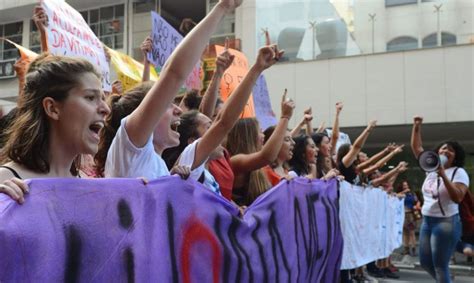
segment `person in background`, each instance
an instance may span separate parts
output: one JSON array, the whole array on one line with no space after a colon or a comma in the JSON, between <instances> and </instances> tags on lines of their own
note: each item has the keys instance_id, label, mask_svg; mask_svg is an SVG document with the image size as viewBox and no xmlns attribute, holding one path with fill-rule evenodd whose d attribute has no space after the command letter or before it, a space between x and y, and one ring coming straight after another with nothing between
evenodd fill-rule
<instances>
[{"instance_id":1,"label":"person in background","mask_svg":"<svg viewBox=\"0 0 474 283\"><path fill-rule=\"evenodd\" d=\"M266 69L273 65L283 53L278 54L278 48L274 45L264 47L260 49L255 63L231 95L224 104L222 109L214 121L205 115L196 110L189 111L183 114L178 129L180 136L180 143L177 147L169 148L163 152L163 156L169 168L175 164L191 168L191 178L202 181L204 185L220 195L220 189L218 184L213 177L205 167L208 158L223 157L222 148L220 145L228 133L239 118L250 96L252 89L261 73ZM227 67L232 63L233 58L227 50L227 45L223 55L227 61L224 62ZM199 164L201 159L205 160Z\"/></svg>"},{"instance_id":2,"label":"person in background","mask_svg":"<svg viewBox=\"0 0 474 283\"><path fill-rule=\"evenodd\" d=\"M238 121L229 134L225 145L231 156L231 165L234 173L233 196L233 200L239 205L249 205L260 195L267 191L271 186L262 169L276 160L280 149L283 143L284 137L288 127L288 122L292 115L295 106L293 101L286 98L287 94L285 90L281 103L281 117L273 133L266 143L263 145L264 137L258 122L255 118L245 118Z\"/></svg>"},{"instance_id":3,"label":"person in background","mask_svg":"<svg viewBox=\"0 0 474 283\"><path fill-rule=\"evenodd\" d=\"M116 98L110 121L121 121L118 130L111 125L107 125L108 132L106 134L113 137L111 144L103 144L102 149L108 148L103 174L107 177L144 177L148 179L153 179L163 176L169 176L170 172L161 156L164 150L179 145L179 134L177 130L182 110L171 102L197 63L210 37L226 14L232 12L243 1L221 0L193 30L180 42L167 61L160 74L160 78L151 88L143 99L127 117L120 116L124 111L114 111L120 107L121 100ZM195 165L200 165L204 160L205 154L201 155L198 153L207 151L198 149L207 147L203 142L198 145Z\"/></svg>"},{"instance_id":4,"label":"person in background","mask_svg":"<svg viewBox=\"0 0 474 283\"><path fill-rule=\"evenodd\" d=\"M417 218L415 213L420 207L420 203L417 198L416 193L412 192L408 181L404 180L398 185L397 192L403 194L405 197L404 203L405 213L405 219L403 227L403 244L404 250L402 254L407 255L416 256L416 242L415 231L417 226L416 224Z\"/></svg>"},{"instance_id":5,"label":"person in background","mask_svg":"<svg viewBox=\"0 0 474 283\"><path fill-rule=\"evenodd\" d=\"M281 147L276 160L271 164L264 167L263 169L266 175L272 186L276 185L283 179L291 179L297 176L297 175L294 171L290 171L290 168L287 162L292 159L295 142L292 137L291 132L287 130L286 134L285 134L283 143ZM264 145L269 139L275 130L275 126L271 126L264 131Z\"/></svg>"}]
</instances>

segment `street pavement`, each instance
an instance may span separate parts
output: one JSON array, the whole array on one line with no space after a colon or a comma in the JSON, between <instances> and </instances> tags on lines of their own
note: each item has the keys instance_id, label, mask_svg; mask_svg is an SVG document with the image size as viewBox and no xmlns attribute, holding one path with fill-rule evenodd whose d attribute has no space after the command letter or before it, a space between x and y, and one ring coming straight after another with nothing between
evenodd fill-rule
<instances>
[{"instance_id":1,"label":"street pavement","mask_svg":"<svg viewBox=\"0 0 474 283\"><path fill-rule=\"evenodd\" d=\"M419 270L415 270L401 269L397 274L401 277L398 279L378 279L378 282L383 283L389 283L393 282L402 283L414 282L419 283L433 283L434 281L425 271ZM474 275L458 275L454 273L455 276L453 282L456 283L474 283Z\"/></svg>"}]
</instances>

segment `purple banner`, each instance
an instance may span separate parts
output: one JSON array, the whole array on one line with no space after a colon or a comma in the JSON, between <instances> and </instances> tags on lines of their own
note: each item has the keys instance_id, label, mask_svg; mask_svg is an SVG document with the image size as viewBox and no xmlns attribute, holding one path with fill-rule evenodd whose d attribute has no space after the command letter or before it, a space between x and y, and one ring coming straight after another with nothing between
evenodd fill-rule
<instances>
[{"instance_id":1,"label":"purple banner","mask_svg":"<svg viewBox=\"0 0 474 283\"><path fill-rule=\"evenodd\" d=\"M238 217L238 210L226 200L214 194L197 182L182 180L178 177L169 177L155 180L146 185L137 180L127 179L96 179L92 180L58 179L33 180L30 184L31 191L23 205L17 204L4 195L0 195L0 282L135 282L337 282L342 254L342 240L338 212L337 182L333 180L328 182L299 179L282 183L260 197L247 209L243 218Z\"/></svg>"}]
</instances>

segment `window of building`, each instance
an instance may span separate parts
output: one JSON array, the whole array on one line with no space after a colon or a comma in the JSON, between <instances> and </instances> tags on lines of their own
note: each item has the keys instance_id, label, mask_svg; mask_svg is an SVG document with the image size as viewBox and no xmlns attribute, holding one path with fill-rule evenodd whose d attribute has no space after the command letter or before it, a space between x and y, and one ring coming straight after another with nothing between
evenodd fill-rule
<instances>
[{"instance_id":1,"label":"window of building","mask_svg":"<svg viewBox=\"0 0 474 283\"><path fill-rule=\"evenodd\" d=\"M33 20L30 20L30 32L29 49L37 53L41 53L41 39L40 34Z\"/></svg>"},{"instance_id":2,"label":"window of building","mask_svg":"<svg viewBox=\"0 0 474 283\"><path fill-rule=\"evenodd\" d=\"M123 48L124 44L124 4L119 5L111 6L85 11L80 12L83 17L90 27L91 29L104 44L113 49L119 49Z\"/></svg>"},{"instance_id":3,"label":"window of building","mask_svg":"<svg viewBox=\"0 0 474 283\"><path fill-rule=\"evenodd\" d=\"M387 43L387 51L399 51L417 49L418 47L418 42L416 38L407 36L402 36L394 39Z\"/></svg>"},{"instance_id":4,"label":"window of building","mask_svg":"<svg viewBox=\"0 0 474 283\"><path fill-rule=\"evenodd\" d=\"M159 6L159 0L135 0L133 4L133 7L134 13L149 13L150 11L154 11L158 12Z\"/></svg>"},{"instance_id":5,"label":"window of building","mask_svg":"<svg viewBox=\"0 0 474 283\"><path fill-rule=\"evenodd\" d=\"M218 27L216 32L215 32L213 37L221 37L228 36L230 37L235 35L235 11L231 12L233 13L226 14L226 15ZM212 8L220 1L218 0L209 0L208 11L208 12L212 10Z\"/></svg>"},{"instance_id":6,"label":"window of building","mask_svg":"<svg viewBox=\"0 0 474 283\"><path fill-rule=\"evenodd\" d=\"M417 1L419 0L385 0L385 6L387 7L403 5L412 4L417 4Z\"/></svg>"},{"instance_id":7,"label":"window of building","mask_svg":"<svg viewBox=\"0 0 474 283\"><path fill-rule=\"evenodd\" d=\"M9 40L21 45L22 43L23 22L16 22L12 23L0 25L0 37L3 37ZM0 60L14 59L18 57L18 52L16 48L11 44L7 42L2 40L0 43Z\"/></svg>"},{"instance_id":8,"label":"window of building","mask_svg":"<svg viewBox=\"0 0 474 283\"><path fill-rule=\"evenodd\" d=\"M457 41L456 35L446 32L441 32L441 45L444 46L454 45L458 42ZM436 47L437 45L437 33L432 33L424 38L422 42L422 44L423 48Z\"/></svg>"}]
</instances>

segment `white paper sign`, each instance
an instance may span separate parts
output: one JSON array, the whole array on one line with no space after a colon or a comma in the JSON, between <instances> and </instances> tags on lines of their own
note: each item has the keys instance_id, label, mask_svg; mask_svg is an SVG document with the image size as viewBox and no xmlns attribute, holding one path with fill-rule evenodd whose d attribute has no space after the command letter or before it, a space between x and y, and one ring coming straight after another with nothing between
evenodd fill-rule
<instances>
[{"instance_id":1,"label":"white paper sign","mask_svg":"<svg viewBox=\"0 0 474 283\"><path fill-rule=\"evenodd\" d=\"M84 58L94 64L98 70L102 73L102 86L104 91L111 91L110 74L109 65L105 56L102 44L90 28L83 18L80 13L73 8L63 0L42 0L42 6L48 17L48 22L47 29L49 50L52 54L59 55Z\"/></svg>"}]
</instances>

